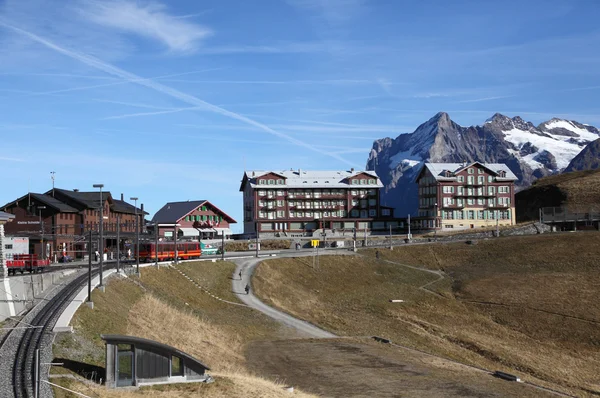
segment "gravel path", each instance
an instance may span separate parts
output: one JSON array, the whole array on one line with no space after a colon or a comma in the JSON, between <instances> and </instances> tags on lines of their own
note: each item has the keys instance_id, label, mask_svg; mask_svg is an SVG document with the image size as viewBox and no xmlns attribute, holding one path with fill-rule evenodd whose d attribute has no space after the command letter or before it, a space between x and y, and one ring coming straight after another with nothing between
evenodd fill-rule
<instances>
[{"instance_id":1,"label":"gravel path","mask_svg":"<svg viewBox=\"0 0 600 398\"><path fill-rule=\"evenodd\" d=\"M249 306L284 324L297 330L308 337L319 338L334 338L338 336L317 327L305 321L297 319L288 314L273 308L260 301L253 293L251 289L247 295L244 290L247 285L251 285L251 278L255 268L262 261L269 258L246 258L233 260L237 266L232 278L232 283L233 291L239 298L243 302ZM312 256L311 252L304 253L300 252L282 256L280 257L299 257ZM330 254L355 254L348 251L338 251ZM240 270L243 274L240 280Z\"/></svg>"},{"instance_id":2,"label":"gravel path","mask_svg":"<svg viewBox=\"0 0 600 398\"><path fill-rule=\"evenodd\" d=\"M14 329L6 338L0 350L0 398L14 398L12 383L12 374L14 359L16 354L17 348L25 329ZM42 298L37 300L35 306L21 319L17 322L19 327L26 327L44 306L47 301L51 299L67 284L86 271L83 270L67 276L61 280L58 284L54 285L44 293ZM53 360L52 343L54 337L54 333L47 333L43 339L43 344L40 353L40 363L49 363ZM45 383L41 383L40 392L40 397L53 397L51 387ZM40 374L45 380L49 370L49 365L42 365Z\"/></svg>"}]
</instances>

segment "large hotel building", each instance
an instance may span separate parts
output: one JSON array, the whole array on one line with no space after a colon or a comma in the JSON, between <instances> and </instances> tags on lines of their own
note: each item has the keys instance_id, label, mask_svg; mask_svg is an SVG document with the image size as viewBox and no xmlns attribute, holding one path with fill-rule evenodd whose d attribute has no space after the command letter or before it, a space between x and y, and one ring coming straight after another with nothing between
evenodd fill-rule
<instances>
[{"instance_id":1,"label":"large hotel building","mask_svg":"<svg viewBox=\"0 0 600 398\"><path fill-rule=\"evenodd\" d=\"M470 164L460 163L425 163L417 177L419 204L419 218L422 228L455 229L461 229L500 225L512 225L516 223L515 212L515 190L514 183L517 179L514 173L504 164L475 162Z\"/></svg>"},{"instance_id":2,"label":"large hotel building","mask_svg":"<svg viewBox=\"0 0 600 398\"><path fill-rule=\"evenodd\" d=\"M261 235L313 232L319 230L343 231L385 229L393 217L393 209L380 205L379 192L383 185L374 171L356 171L352 169L348 171L313 171L297 170L275 171L245 171L239 191L243 192L244 220L244 235L254 235L257 231Z\"/></svg>"}]
</instances>

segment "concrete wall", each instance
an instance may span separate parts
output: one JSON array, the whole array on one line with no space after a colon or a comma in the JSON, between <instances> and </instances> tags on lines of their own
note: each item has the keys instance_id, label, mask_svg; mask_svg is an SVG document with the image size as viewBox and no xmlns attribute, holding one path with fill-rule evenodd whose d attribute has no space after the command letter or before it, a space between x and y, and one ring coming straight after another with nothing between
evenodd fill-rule
<instances>
[{"instance_id":1,"label":"concrete wall","mask_svg":"<svg viewBox=\"0 0 600 398\"><path fill-rule=\"evenodd\" d=\"M50 272L39 274L26 274L3 279L0 279L0 321L4 321L7 317L18 315L32 307L34 298L41 298L48 291L60 283L61 279L77 271L72 269L62 271Z\"/></svg>"}]
</instances>

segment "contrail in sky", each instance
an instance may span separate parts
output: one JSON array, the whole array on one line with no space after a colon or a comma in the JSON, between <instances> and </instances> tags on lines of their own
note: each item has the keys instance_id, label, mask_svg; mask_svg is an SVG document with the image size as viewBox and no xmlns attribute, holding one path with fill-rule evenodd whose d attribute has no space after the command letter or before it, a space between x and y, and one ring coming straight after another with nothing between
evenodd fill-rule
<instances>
[{"instance_id":1,"label":"contrail in sky","mask_svg":"<svg viewBox=\"0 0 600 398\"><path fill-rule=\"evenodd\" d=\"M270 134L283 139L293 144L333 158L354 167L353 163L336 154L319 149L307 143L275 130L259 122L244 116L217 106L193 96L151 80L143 78L86 54L69 50L35 34L12 25L0 19L0 25L29 38L57 52L111 75L119 77L129 82L144 86L172 97L196 107L237 120L244 123L258 128Z\"/></svg>"}]
</instances>

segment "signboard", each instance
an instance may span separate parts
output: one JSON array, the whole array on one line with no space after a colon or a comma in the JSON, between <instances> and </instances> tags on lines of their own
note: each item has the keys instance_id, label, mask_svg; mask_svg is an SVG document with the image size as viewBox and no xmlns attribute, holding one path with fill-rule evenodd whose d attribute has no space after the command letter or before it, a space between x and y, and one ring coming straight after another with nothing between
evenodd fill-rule
<instances>
[{"instance_id":1,"label":"signboard","mask_svg":"<svg viewBox=\"0 0 600 398\"><path fill-rule=\"evenodd\" d=\"M320 245L320 241L318 240L313 240L315 239L311 240L311 245L314 249L314 247L318 247Z\"/></svg>"}]
</instances>

